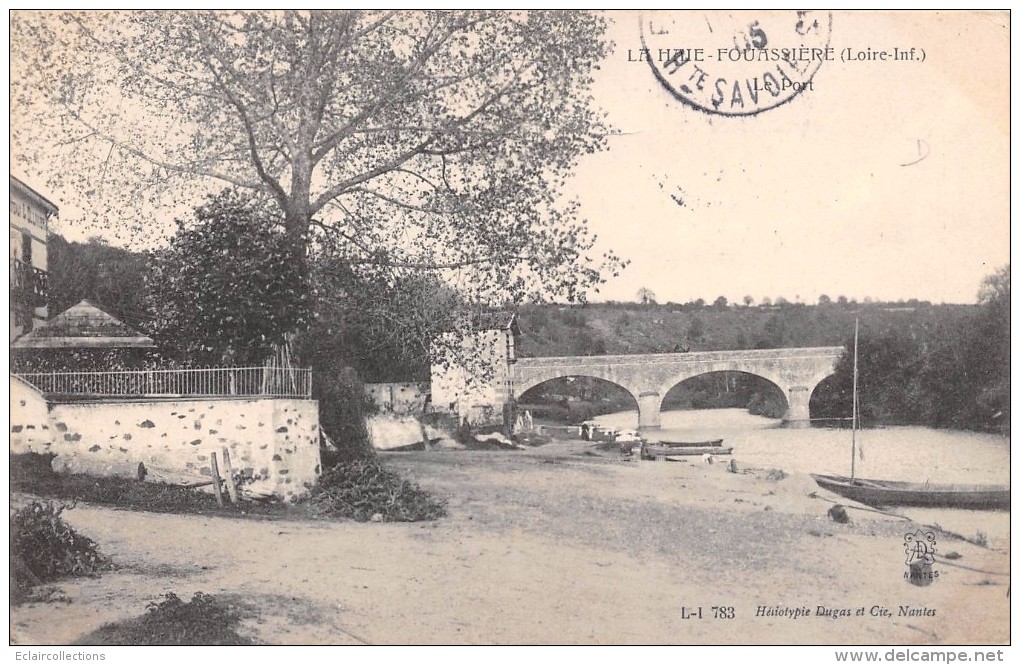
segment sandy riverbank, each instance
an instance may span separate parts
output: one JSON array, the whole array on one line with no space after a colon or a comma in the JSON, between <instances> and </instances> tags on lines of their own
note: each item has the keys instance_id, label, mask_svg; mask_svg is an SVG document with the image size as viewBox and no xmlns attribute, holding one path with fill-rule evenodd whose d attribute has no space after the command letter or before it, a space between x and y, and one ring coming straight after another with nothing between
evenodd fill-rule
<instances>
[{"instance_id":1,"label":"sandy riverbank","mask_svg":"<svg viewBox=\"0 0 1020 665\"><path fill-rule=\"evenodd\" d=\"M524 452L433 451L383 455L385 463L450 501L450 516L432 524L374 524L262 521L126 512L80 505L64 514L71 524L99 542L120 568L99 578L60 583L66 602L30 604L12 608L11 635L15 643L66 644L107 622L140 615L149 601L170 590L185 598L197 591L232 597L254 609L241 630L262 642L280 644L477 644L771 644L1001 644L1009 641L1009 516L1005 512L979 515L951 511L913 516L972 539L981 530L989 542L984 548L936 530L938 579L931 586L917 587L904 581L904 535L922 524L862 510L851 510L851 524L835 524L825 514L832 502L806 476L795 474L778 481L762 470L734 474L699 458L687 463L625 462L579 442L557 442ZM759 612L807 607L808 617L760 616ZM873 607L889 609L891 616L872 616Z\"/></svg>"}]
</instances>

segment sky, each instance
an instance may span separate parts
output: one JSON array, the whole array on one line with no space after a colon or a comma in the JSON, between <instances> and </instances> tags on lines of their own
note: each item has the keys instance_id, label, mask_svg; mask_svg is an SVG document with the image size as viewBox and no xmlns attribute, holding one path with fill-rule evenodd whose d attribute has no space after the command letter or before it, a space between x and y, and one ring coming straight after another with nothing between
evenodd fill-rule
<instances>
[{"instance_id":1,"label":"sky","mask_svg":"<svg viewBox=\"0 0 1020 665\"><path fill-rule=\"evenodd\" d=\"M833 12L829 42L837 59L821 63L808 89L782 105L745 118L708 114L685 105L662 86L646 62L633 61L641 44L638 13L611 13L615 51L596 76L594 93L617 131L607 152L584 159L571 186L602 246L632 261L629 267L592 298L633 301L642 286L653 290L659 302L727 297L732 303L747 296L814 303L820 295L893 300L916 298L936 302L974 302L981 279L1009 261L1009 18L1003 13L942 12L912 13ZM714 53L721 25L754 21L781 26L785 12L752 12L737 16L691 12L675 17L675 48L703 48ZM895 47L924 49L925 61L839 61L842 49L881 51ZM687 27L709 19L716 24L714 34ZM713 76L723 65L708 59L701 66ZM667 24L663 14L645 14L644 20Z\"/></svg>"},{"instance_id":2,"label":"sky","mask_svg":"<svg viewBox=\"0 0 1020 665\"><path fill-rule=\"evenodd\" d=\"M599 239L595 254L611 250L631 264L588 299L634 301L640 288L651 289L659 302L745 298L816 302L819 296L964 303L974 302L982 278L1009 262L1009 16L1002 12L832 12L830 31L819 31L837 59L821 63L806 89L784 104L747 117L705 113L683 103L662 85L647 62L637 61L642 18L655 45L702 50L713 59L719 46L732 46L734 29L758 23L778 47L797 20L796 12L743 12L607 12L615 50L594 75L593 97L615 130L607 151L582 158L568 190ZM840 53L848 46L855 52L914 48L925 53L924 61L840 61ZM698 64L713 78L755 75L768 65L709 61ZM76 202L62 200L56 231L80 241L97 231L76 225Z\"/></svg>"}]
</instances>

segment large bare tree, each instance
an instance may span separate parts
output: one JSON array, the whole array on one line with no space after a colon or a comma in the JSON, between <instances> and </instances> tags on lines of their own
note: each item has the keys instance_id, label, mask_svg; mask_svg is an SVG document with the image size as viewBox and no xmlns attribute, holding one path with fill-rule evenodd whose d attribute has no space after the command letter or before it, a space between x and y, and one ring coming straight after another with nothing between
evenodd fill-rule
<instances>
[{"instance_id":1,"label":"large bare tree","mask_svg":"<svg viewBox=\"0 0 1020 665\"><path fill-rule=\"evenodd\" d=\"M12 13L12 154L35 170L47 168L52 188L75 195L93 221L152 235L150 216L182 201L197 202L197 194L230 184L276 202L295 261L303 273L310 247L342 254L349 262L438 271L478 300L517 300L538 295L577 298L622 264L614 255L591 256L594 242L574 202L565 200L561 191L579 156L602 149L607 131L590 97L591 73L607 50L602 16L584 12L406 11L49 12L20 11Z\"/></svg>"}]
</instances>

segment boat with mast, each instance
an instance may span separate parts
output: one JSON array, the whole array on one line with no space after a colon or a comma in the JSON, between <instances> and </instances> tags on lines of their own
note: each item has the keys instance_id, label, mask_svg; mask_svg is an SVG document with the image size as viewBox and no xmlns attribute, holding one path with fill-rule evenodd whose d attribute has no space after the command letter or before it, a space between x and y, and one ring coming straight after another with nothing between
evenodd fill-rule
<instances>
[{"instance_id":1,"label":"boat with mast","mask_svg":"<svg viewBox=\"0 0 1020 665\"><path fill-rule=\"evenodd\" d=\"M1008 486L992 485L915 483L898 481L856 478L857 432L859 424L858 375L858 353L859 321L855 319L852 413L851 477L817 474L811 475L820 487L844 497L871 506L904 506L985 510L1010 510L1010 490Z\"/></svg>"}]
</instances>

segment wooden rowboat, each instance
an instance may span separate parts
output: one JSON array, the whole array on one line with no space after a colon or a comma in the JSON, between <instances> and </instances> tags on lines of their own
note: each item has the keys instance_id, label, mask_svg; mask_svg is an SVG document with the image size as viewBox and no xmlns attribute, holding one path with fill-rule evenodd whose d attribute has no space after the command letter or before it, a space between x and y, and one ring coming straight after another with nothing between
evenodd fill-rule
<instances>
[{"instance_id":1,"label":"wooden rowboat","mask_svg":"<svg viewBox=\"0 0 1020 665\"><path fill-rule=\"evenodd\" d=\"M852 500L871 506L907 506L970 509L977 510L1010 510L1010 491L1009 486L915 483L857 478L852 480L848 477L812 474L815 481L821 487Z\"/></svg>"},{"instance_id":2,"label":"wooden rowboat","mask_svg":"<svg viewBox=\"0 0 1020 665\"><path fill-rule=\"evenodd\" d=\"M658 441L650 442L654 445L685 448L694 447L718 447L722 445L724 439L720 438L718 439L699 441Z\"/></svg>"},{"instance_id":3,"label":"wooden rowboat","mask_svg":"<svg viewBox=\"0 0 1020 665\"><path fill-rule=\"evenodd\" d=\"M706 454L717 455L727 455L732 453L733 447L705 446L675 447L649 443L642 446L642 458L648 458L705 455Z\"/></svg>"}]
</instances>

